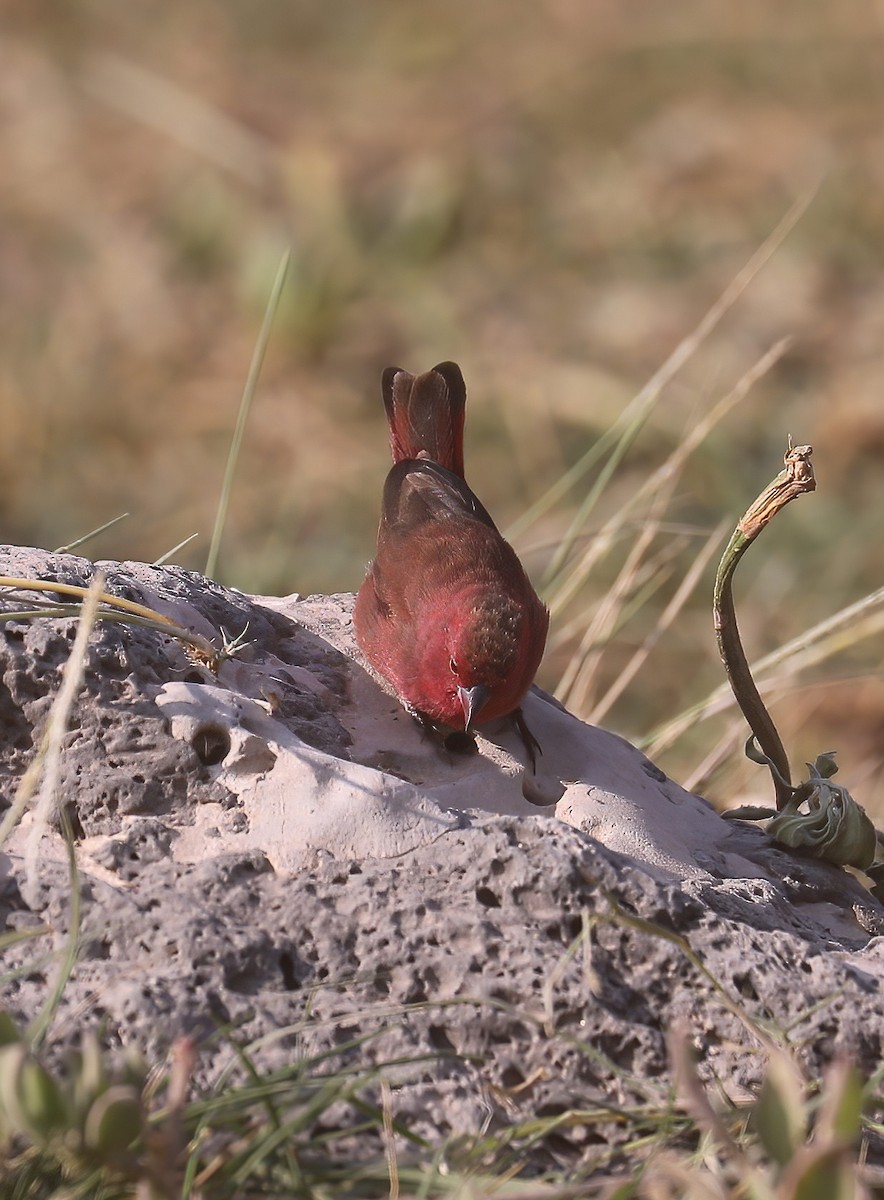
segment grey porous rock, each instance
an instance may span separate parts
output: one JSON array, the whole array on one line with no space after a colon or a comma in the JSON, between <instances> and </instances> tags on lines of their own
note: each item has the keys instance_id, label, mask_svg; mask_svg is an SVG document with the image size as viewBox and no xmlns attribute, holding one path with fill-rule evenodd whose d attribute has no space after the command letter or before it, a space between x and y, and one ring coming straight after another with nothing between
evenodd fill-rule
<instances>
[{"instance_id":1,"label":"grey porous rock","mask_svg":"<svg viewBox=\"0 0 884 1200\"><path fill-rule=\"evenodd\" d=\"M856 921L854 906L875 904L849 874L776 847L758 829L723 821L704 800L683 790L623 739L580 722L538 691L527 698L525 715L543 750L539 773L525 779L518 736L505 725L479 738L476 754L452 754L429 738L363 667L351 639L350 597L249 597L176 567L102 563L109 591L150 606L214 641L244 635L246 646L215 673L188 658L180 642L154 630L107 620L94 628L61 762L56 799L75 832L83 908L79 955L49 1037L49 1052L59 1054L91 1026L110 1044L138 1044L154 1062L183 1034L200 1045L194 1085L209 1089L234 1058L232 1035L264 1069L325 1048L385 1066L395 1119L433 1144L513 1119L647 1099L649 1087L666 1095L668 1028L683 1025L705 1071L738 1098L757 1086L762 1065L751 1021L784 1031L814 1072L840 1050L871 1069L882 1061L884 942ZM71 913L69 868L57 821L42 822L29 810L0 854L0 905L5 929L49 931L6 949L0 1003L22 1022L40 1011L59 969ZM0 805L7 807L38 740L76 631L75 620L44 618L0 625ZM96 565L73 556L4 547L0 574L87 585ZM524 1152L528 1164L580 1165L592 1156L599 1133L574 1123ZM379 1145L367 1134L355 1139L352 1153L376 1156ZM370 1033L356 1051L344 1044Z\"/></svg>"}]
</instances>

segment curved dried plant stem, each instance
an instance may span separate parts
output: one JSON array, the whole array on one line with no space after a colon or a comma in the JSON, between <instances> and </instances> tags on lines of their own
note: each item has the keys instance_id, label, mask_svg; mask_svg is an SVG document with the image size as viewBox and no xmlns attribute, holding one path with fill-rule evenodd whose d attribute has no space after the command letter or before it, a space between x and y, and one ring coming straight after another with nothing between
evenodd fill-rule
<instances>
[{"instance_id":1,"label":"curved dried plant stem","mask_svg":"<svg viewBox=\"0 0 884 1200\"><path fill-rule=\"evenodd\" d=\"M0 586L27 591L48 591L63 595L75 596L85 600L91 589L82 586L61 583L56 581L0 576ZM154 621L175 627L176 623L166 616L148 607L102 591L98 597L98 603L130 613L136 614Z\"/></svg>"},{"instance_id":2,"label":"curved dried plant stem","mask_svg":"<svg viewBox=\"0 0 884 1200\"><path fill-rule=\"evenodd\" d=\"M801 494L815 490L816 484L811 463L812 446L792 447L791 440L784 458L785 467L750 506L737 526L721 559L714 586L713 617L720 655L735 698L761 749L771 763L778 810L791 798L789 762L780 737L754 682L742 645L737 625L732 592L733 575L739 562L756 537L783 507Z\"/></svg>"},{"instance_id":3,"label":"curved dried plant stem","mask_svg":"<svg viewBox=\"0 0 884 1200\"><path fill-rule=\"evenodd\" d=\"M151 608L102 591L98 598L96 620L111 620L123 623L134 624L166 634L192 647L211 670L225 657L225 650L220 652L208 639L180 625L169 617ZM35 597L33 609L0 612L0 622L12 620L27 620L39 617L50 618L81 617L81 604L48 604ZM48 591L85 599L89 592L87 588L50 581L0 576L0 587L8 587L20 591Z\"/></svg>"},{"instance_id":4,"label":"curved dried plant stem","mask_svg":"<svg viewBox=\"0 0 884 1200\"><path fill-rule=\"evenodd\" d=\"M202 650L207 643L205 639L159 617L149 618L118 610L99 607L95 620L110 620L152 629L193 644ZM77 604L39 605L33 607L0 612L0 622L32 620L38 618L52 618L59 619L81 617L82 606Z\"/></svg>"}]
</instances>

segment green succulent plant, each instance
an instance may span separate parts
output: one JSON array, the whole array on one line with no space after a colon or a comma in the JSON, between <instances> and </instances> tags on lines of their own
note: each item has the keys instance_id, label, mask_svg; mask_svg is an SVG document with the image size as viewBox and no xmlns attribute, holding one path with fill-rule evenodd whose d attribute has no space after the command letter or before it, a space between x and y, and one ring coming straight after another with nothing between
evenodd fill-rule
<instances>
[{"instance_id":1,"label":"green succulent plant","mask_svg":"<svg viewBox=\"0 0 884 1200\"><path fill-rule=\"evenodd\" d=\"M722 815L730 819L758 820L770 817L765 831L778 842L840 866L850 866L865 870L875 862L878 840L875 827L862 807L852 797L847 789L830 781L837 770L834 750L818 755L813 764L808 763L809 779L794 787L780 779L784 789L788 789L788 798L780 810L759 806L744 806L726 811ZM768 767L778 777L776 765L756 747L754 736L746 744L747 757Z\"/></svg>"},{"instance_id":2,"label":"green succulent plant","mask_svg":"<svg viewBox=\"0 0 884 1200\"><path fill-rule=\"evenodd\" d=\"M0 1012L0 1141L7 1147L21 1141L54 1156L65 1171L72 1173L101 1166L114 1170L124 1168L127 1154L142 1136L146 1125L143 1092L146 1070L140 1061L131 1055L121 1063L108 1062L94 1033L84 1034L81 1048L70 1056L66 1071L56 1078L34 1055L7 1014Z\"/></svg>"}]
</instances>

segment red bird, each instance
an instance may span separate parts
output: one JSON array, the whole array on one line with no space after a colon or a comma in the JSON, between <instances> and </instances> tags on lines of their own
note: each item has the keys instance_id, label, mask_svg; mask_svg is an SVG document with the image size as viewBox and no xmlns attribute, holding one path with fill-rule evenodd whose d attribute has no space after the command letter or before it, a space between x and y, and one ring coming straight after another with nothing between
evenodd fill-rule
<instances>
[{"instance_id":1,"label":"red bird","mask_svg":"<svg viewBox=\"0 0 884 1200\"><path fill-rule=\"evenodd\" d=\"M382 388L394 464L385 482L375 558L358 593L354 610L355 640L373 669L391 684L402 704L423 723L469 732L476 726L512 714L533 764L537 744L523 722L520 705L532 683L544 650L550 616L535 592L516 555L464 479L463 440L466 388L459 366L448 361L417 377L395 367L383 371Z\"/></svg>"}]
</instances>

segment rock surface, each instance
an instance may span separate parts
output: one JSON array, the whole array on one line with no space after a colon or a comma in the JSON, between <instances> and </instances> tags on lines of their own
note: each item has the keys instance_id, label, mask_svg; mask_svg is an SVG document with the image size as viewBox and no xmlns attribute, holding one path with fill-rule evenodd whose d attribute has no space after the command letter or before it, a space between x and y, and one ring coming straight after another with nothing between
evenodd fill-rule
<instances>
[{"instance_id":1,"label":"rock surface","mask_svg":"<svg viewBox=\"0 0 884 1200\"><path fill-rule=\"evenodd\" d=\"M78 960L52 1031L56 1052L94 1025L111 1044L138 1044L155 1058L180 1034L201 1040L197 1083L208 1088L235 1056L217 1026L230 1027L241 1045L263 1039L255 1060L266 1067L327 1048L387 1066L396 1118L430 1141L479 1133L488 1123L666 1096L666 1030L682 1021L703 1063L737 1097L759 1083L761 1030L782 1032L814 1071L841 1049L872 1071L884 1052L884 942L856 922L854 904L875 905L848 874L772 846L759 830L723 820L616 735L585 726L538 692L527 699L525 716L544 749L539 776L524 778L518 738L505 726L479 739L479 753L455 756L429 740L361 666L351 640L350 597L250 598L177 568L107 563L108 590L150 606L217 642L244 633L250 644L215 673L189 659L177 639L135 625L104 621L94 630L61 764L58 798L75 831L84 909ZM27 812L0 854L0 913L8 930L49 929L5 950L0 1003L20 1020L29 1021L44 1003L67 942L71 885L63 840ZM74 620L43 618L0 625L0 820L33 753L76 633ZM95 567L85 559L5 547L0 553L0 574L86 585ZM597 1136L570 1125L527 1153L536 1166L588 1162ZM341 1044L368 1032L377 1035L354 1052ZM365 1138L352 1152L377 1151ZM36 872L24 862L39 847Z\"/></svg>"}]
</instances>

